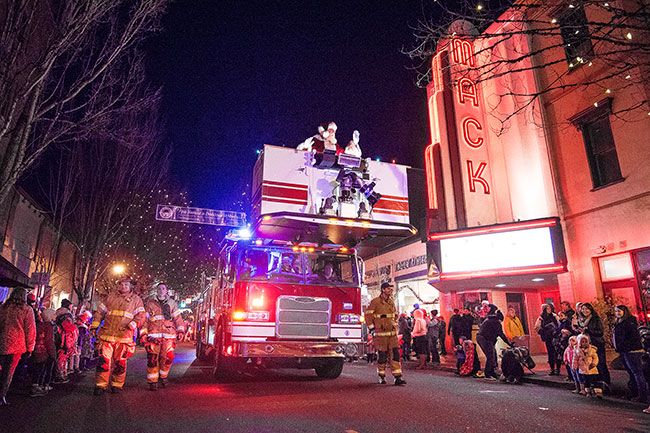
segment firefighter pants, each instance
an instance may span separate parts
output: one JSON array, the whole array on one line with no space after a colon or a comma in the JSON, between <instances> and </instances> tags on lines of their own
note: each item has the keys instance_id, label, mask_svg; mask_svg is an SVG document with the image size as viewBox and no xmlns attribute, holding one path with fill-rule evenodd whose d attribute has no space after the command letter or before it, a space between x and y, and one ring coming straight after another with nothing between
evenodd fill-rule
<instances>
[{"instance_id":1,"label":"firefighter pants","mask_svg":"<svg viewBox=\"0 0 650 433\"><path fill-rule=\"evenodd\" d=\"M135 351L135 343L125 343L109 342L100 340L98 349L99 357L96 372L96 387L104 389L108 388L109 384L115 388L122 388L124 384L126 376L127 359L131 357Z\"/></svg>"},{"instance_id":2,"label":"firefighter pants","mask_svg":"<svg viewBox=\"0 0 650 433\"><path fill-rule=\"evenodd\" d=\"M174 352L176 345L176 339L157 339L146 344L147 356L147 383L157 383L159 379L166 379L168 375L174 359Z\"/></svg>"},{"instance_id":3,"label":"firefighter pants","mask_svg":"<svg viewBox=\"0 0 650 433\"><path fill-rule=\"evenodd\" d=\"M395 347L391 349L390 368L393 376L397 378L402 376L399 348ZM389 360L389 351L378 351L378 361L377 372L380 378L385 378L386 374L386 367Z\"/></svg>"}]
</instances>

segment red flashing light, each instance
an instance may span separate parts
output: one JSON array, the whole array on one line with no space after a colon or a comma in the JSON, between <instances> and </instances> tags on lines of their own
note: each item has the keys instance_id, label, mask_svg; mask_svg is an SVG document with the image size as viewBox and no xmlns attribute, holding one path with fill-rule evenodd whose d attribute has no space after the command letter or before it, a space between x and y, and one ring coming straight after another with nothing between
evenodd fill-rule
<instances>
[{"instance_id":1,"label":"red flashing light","mask_svg":"<svg viewBox=\"0 0 650 433\"><path fill-rule=\"evenodd\" d=\"M245 320L247 316L246 312L237 310L232 313L232 320L235 321L241 321Z\"/></svg>"}]
</instances>

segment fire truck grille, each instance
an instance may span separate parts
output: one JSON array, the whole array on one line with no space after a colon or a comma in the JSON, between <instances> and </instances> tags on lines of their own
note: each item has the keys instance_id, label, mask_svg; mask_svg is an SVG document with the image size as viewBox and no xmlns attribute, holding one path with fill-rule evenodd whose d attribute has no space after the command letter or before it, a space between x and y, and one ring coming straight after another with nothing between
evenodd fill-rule
<instances>
[{"instance_id":1,"label":"fire truck grille","mask_svg":"<svg viewBox=\"0 0 650 433\"><path fill-rule=\"evenodd\" d=\"M318 298L294 296L280 296L277 301L276 322L276 333L279 338L328 338L331 312L331 303L329 299L325 298Z\"/></svg>"}]
</instances>

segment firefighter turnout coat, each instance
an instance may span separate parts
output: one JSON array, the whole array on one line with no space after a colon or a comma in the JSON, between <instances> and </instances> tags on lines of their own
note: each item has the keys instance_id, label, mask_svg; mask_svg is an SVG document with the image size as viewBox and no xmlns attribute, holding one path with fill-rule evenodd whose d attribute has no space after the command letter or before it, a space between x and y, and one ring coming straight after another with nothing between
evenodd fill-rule
<instances>
[{"instance_id":1,"label":"firefighter turnout coat","mask_svg":"<svg viewBox=\"0 0 650 433\"><path fill-rule=\"evenodd\" d=\"M147 317L146 324L141 330L141 337L147 351L147 382L156 383L167 378L174 359L174 352L178 333L185 331L185 326L176 302L169 298L161 300L154 297L146 300L145 307Z\"/></svg>"},{"instance_id":2,"label":"firefighter turnout coat","mask_svg":"<svg viewBox=\"0 0 650 433\"><path fill-rule=\"evenodd\" d=\"M97 329L102 324L98 334L98 352L100 357L97 364L96 381L96 388L106 389L110 385L115 388L122 388L126 377L126 367L127 359L135 352L135 344L134 340L136 329L144 323L146 315L143 303L140 297L134 293L121 294L117 290L108 296L105 301L100 304L93 318L91 330Z\"/></svg>"},{"instance_id":3,"label":"firefighter turnout coat","mask_svg":"<svg viewBox=\"0 0 650 433\"><path fill-rule=\"evenodd\" d=\"M397 331L398 327L397 322L397 310L394 301L392 297L385 300L380 296L373 299L365 311L365 320L369 331L374 331L373 343L378 351L383 352L387 352L392 349L398 347L398 342Z\"/></svg>"}]
</instances>

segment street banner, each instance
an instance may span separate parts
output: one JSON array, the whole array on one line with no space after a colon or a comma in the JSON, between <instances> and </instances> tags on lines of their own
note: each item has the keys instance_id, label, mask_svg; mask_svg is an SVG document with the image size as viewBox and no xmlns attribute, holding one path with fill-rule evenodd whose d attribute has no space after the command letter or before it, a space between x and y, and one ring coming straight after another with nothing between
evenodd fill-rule
<instances>
[{"instance_id":1,"label":"street banner","mask_svg":"<svg viewBox=\"0 0 650 433\"><path fill-rule=\"evenodd\" d=\"M183 207L171 205L157 205L156 212L156 220L165 221L190 223L234 227L246 227L246 214L241 212L235 212L200 208L188 207Z\"/></svg>"}]
</instances>

